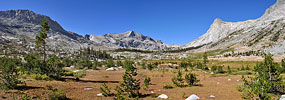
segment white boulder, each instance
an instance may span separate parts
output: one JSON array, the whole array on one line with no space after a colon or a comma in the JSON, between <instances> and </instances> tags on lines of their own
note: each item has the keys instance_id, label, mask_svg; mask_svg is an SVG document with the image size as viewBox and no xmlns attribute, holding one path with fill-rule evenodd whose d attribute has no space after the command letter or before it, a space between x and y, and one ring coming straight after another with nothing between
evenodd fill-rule
<instances>
[{"instance_id":1,"label":"white boulder","mask_svg":"<svg viewBox=\"0 0 285 100\"><path fill-rule=\"evenodd\" d=\"M278 100L285 100L285 95L282 95L280 99Z\"/></svg>"},{"instance_id":2,"label":"white boulder","mask_svg":"<svg viewBox=\"0 0 285 100\"><path fill-rule=\"evenodd\" d=\"M79 72L81 70L75 70L72 72Z\"/></svg>"},{"instance_id":3,"label":"white boulder","mask_svg":"<svg viewBox=\"0 0 285 100\"><path fill-rule=\"evenodd\" d=\"M215 98L215 96L213 95L208 96L211 98Z\"/></svg>"},{"instance_id":4,"label":"white boulder","mask_svg":"<svg viewBox=\"0 0 285 100\"><path fill-rule=\"evenodd\" d=\"M105 70L107 71L118 71L119 69L118 68L111 67L107 69Z\"/></svg>"},{"instance_id":5,"label":"white boulder","mask_svg":"<svg viewBox=\"0 0 285 100\"><path fill-rule=\"evenodd\" d=\"M158 98L167 99L169 97L167 95L163 94L162 94L158 96Z\"/></svg>"},{"instance_id":6,"label":"white boulder","mask_svg":"<svg viewBox=\"0 0 285 100\"><path fill-rule=\"evenodd\" d=\"M102 95L104 94L101 93L97 94L97 96L104 96Z\"/></svg>"},{"instance_id":7,"label":"white boulder","mask_svg":"<svg viewBox=\"0 0 285 100\"><path fill-rule=\"evenodd\" d=\"M193 94L186 99L184 100L195 100L200 99L197 95Z\"/></svg>"}]
</instances>

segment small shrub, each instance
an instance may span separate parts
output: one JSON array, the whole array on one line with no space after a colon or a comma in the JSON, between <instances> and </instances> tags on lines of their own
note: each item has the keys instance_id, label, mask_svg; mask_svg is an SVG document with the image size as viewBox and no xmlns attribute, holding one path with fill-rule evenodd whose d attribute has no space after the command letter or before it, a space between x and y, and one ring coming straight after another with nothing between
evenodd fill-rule
<instances>
[{"instance_id":1,"label":"small shrub","mask_svg":"<svg viewBox=\"0 0 285 100\"><path fill-rule=\"evenodd\" d=\"M54 90L50 90L49 96L48 94L50 100L69 100L66 96L66 92L64 90L52 89Z\"/></svg>"},{"instance_id":2,"label":"small shrub","mask_svg":"<svg viewBox=\"0 0 285 100\"><path fill-rule=\"evenodd\" d=\"M7 90L16 88L18 83L20 83L20 81L18 79L18 73L17 66L14 61L13 59L9 58L0 58L0 73L1 71L0 78L0 88L3 90Z\"/></svg>"},{"instance_id":3,"label":"small shrub","mask_svg":"<svg viewBox=\"0 0 285 100\"><path fill-rule=\"evenodd\" d=\"M109 78L109 76L104 76L104 78Z\"/></svg>"},{"instance_id":4,"label":"small shrub","mask_svg":"<svg viewBox=\"0 0 285 100\"><path fill-rule=\"evenodd\" d=\"M125 100L125 99L122 94L123 92L122 88L120 86L116 86L116 90L115 88L116 92L116 94L114 98L112 99L115 100Z\"/></svg>"},{"instance_id":5,"label":"small shrub","mask_svg":"<svg viewBox=\"0 0 285 100\"><path fill-rule=\"evenodd\" d=\"M244 66L242 64L241 70L245 70Z\"/></svg>"},{"instance_id":6,"label":"small shrub","mask_svg":"<svg viewBox=\"0 0 285 100\"><path fill-rule=\"evenodd\" d=\"M190 74L186 74L185 77L185 81L187 82L188 86L193 86L197 84L200 80L199 81L194 73L188 73Z\"/></svg>"},{"instance_id":7,"label":"small shrub","mask_svg":"<svg viewBox=\"0 0 285 100\"><path fill-rule=\"evenodd\" d=\"M86 71L84 70L80 70L82 71L74 72L73 75L76 79L76 80L80 80L78 79L84 76L86 76Z\"/></svg>"},{"instance_id":8,"label":"small shrub","mask_svg":"<svg viewBox=\"0 0 285 100\"><path fill-rule=\"evenodd\" d=\"M163 86L163 89L173 89L175 87L171 86L173 85L167 84Z\"/></svg>"},{"instance_id":9,"label":"small shrub","mask_svg":"<svg viewBox=\"0 0 285 100\"><path fill-rule=\"evenodd\" d=\"M218 73L224 73L226 71L223 70L223 66L218 66Z\"/></svg>"},{"instance_id":10,"label":"small shrub","mask_svg":"<svg viewBox=\"0 0 285 100\"><path fill-rule=\"evenodd\" d=\"M184 82L182 81L184 80L182 76L183 74L180 69L177 74L177 76L173 77L172 80L173 84L178 87L183 87L184 83L183 85Z\"/></svg>"},{"instance_id":11,"label":"small shrub","mask_svg":"<svg viewBox=\"0 0 285 100\"><path fill-rule=\"evenodd\" d=\"M250 70L249 65L247 65L245 69L248 70Z\"/></svg>"},{"instance_id":12,"label":"small shrub","mask_svg":"<svg viewBox=\"0 0 285 100\"><path fill-rule=\"evenodd\" d=\"M31 74L30 77L37 80L49 80L51 78L49 77L48 76L44 74L45 75L37 74Z\"/></svg>"},{"instance_id":13,"label":"small shrub","mask_svg":"<svg viewBox=\"0 0 285 100\"><path fill-rule=\"evenodd\" d=\"M211 71L214 72L217 70L217 66L213 65L215 66L212 66Z\"/></svg>"},{"instance_id":14,"label":"small shrub","mask_svg":"<svg viewBox=\"0 0 285 100\"><path fill-rule=\"evenodd\" d=\"M26 93L21 99L22 100L32 100L32 97L27 95Z\"/></svg>"},{"instance_id":15,"label":"small shrub","mask_svg":"<svg viewBox=\"0 0 285 100\"><path fill-rule=\"evenodd\" d=\"M228 74L231 74L232 72L232 71L231 69L229 65L228 68Z\"/></svg>"},{"instance_id":16,"label":"small shrub","mask_svg":"<svg viewBox=\"0 0 285 100\"><path fill-rule=\"evenodd\" d=\"M146 76L144 82L144 84L145 88L143 89L148 90L150 83L151 79L150 78Z\"/></svg>"},{"instance_id":17,"label":"small shrub","mask_svg":"<svg viewBox=\"0 0 285 100\"><path fill-rule=\"evenodd\" d=\"M183 92L182 97L184 99L186 94L187 93Z\"/></svg>"},{"instance_id":18,"label":"small shrub","mask_svg":"<svg viewBox=\"0 0 285 100\"><path fill-rule=\"evenodd\" d=\"M147 67L147 69L151 71L153 68L154 68L152 64L148 64Z\"/></svg>"}]
</instances>

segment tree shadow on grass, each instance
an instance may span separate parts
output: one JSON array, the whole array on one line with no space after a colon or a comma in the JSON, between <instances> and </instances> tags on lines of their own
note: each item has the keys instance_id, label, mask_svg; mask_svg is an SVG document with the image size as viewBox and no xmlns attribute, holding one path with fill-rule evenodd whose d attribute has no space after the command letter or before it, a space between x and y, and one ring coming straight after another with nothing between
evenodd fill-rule
<instances>
[{"instance_id":1,"label":"tree shadow on grass","mask_svg":"<svg viewBox=\"0 0 285 100\"><path fill-rule=\"evenodd\" d=\"M141 95L138 97L143 98L149 97L156 98L160 95L158 94L155 93L151 94L139 94Z\"/></svg>"},{"instance_id":2,"label":"tree shadow on grass","mask_svg":"<svg viewBox=\"0 0 285 100\"><path fill-rule=\"evenodd\" d=\"M87 83L118 83L121 81L100 81L86 80L82 80L78 79L80 80L73 78L62 78L62 81L72 80L73 81Z\"/></svg>"},{"instance_id":3,"label":"tree shadow on grass","mask_svg":"<svg viewBox=\"0 0 285 100\"><path fill-rule=\"evenodd\" d=\"M44 88L42 87L38 87L32 86L28 86L22 85L24 86L19 86L14 89L20 90L24 90L37 89Z\"/></svg>"}]
</instances>

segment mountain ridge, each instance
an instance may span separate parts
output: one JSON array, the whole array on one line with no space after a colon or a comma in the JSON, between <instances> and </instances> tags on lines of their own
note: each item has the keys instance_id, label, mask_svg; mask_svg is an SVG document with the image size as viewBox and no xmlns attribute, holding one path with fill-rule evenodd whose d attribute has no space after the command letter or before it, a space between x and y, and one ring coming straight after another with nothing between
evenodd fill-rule
<instances>
[{"instance_id":1,"label":"mountain ridge","mask_svg":"<svg viewBox=\"0 0 285 100\"><path fill-rule=\"evenodd\" d=\"M202 50L206 51L218 49L235 48L235 51L240 52L250 50L260 50L271 53L276 54L284 54L285 50L281 50L281 48L273 51L272 47L282 44L285 38L283 40L284 35L284 31L283 29L285 25L285 0L277 0L277 2L266 10L264 14L261 17L254 20L249 20L237 22L223 22L221 19L217 18L213 23L207 32L197 39L190 42L183 47L185 48L194 47L204 45L206 45L197 50L189 51L192 52L198 52Z\"/></svg>"},{"instance_id":2,"label":"mountain ridge","mask_svg":"<svg viewBox=\"0 0 285 100\"><path fill-rule=\"evenodd\" d=\"M48 45L55 49L61 47L68 49L76 49L90 47L101 48L111 48L109 49L126 48L144 49L153 50L159 50L165 48L166 44L161 43L157 43L153 38L137 33L133 31L129 31L124 33L114 33L102 35L103 36L97 35L85 35L85 37L73 32L67 31L58 23L47 16L35 13L29 10L9 10L7 11L0 11L0 36L8 35L13 36L25 36L31 39L35 39L35 36L40 33L41 27L40 25L43 19L46 18L50 26L50 30L48 33Z\"/></svg>"}]
</instances>

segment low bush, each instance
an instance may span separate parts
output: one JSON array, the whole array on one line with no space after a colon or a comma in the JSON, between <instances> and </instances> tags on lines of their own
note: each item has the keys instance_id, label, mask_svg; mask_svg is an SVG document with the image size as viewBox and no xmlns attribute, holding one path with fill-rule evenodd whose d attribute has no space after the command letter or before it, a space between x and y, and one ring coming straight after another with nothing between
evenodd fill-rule
<instances>
[{"instance_id":1,"label":"low bush","mask_svg":"<svg viewBox=\"0 0 285 100\"><path fill-rule=\"evenodd\" d=\"M62 89L63 90L54 89L50 90L49 96L48 94L50 100L69 100L66 96L66 92Z\"/></svg>"},{"instance_id":2,"label":"low bush","mask_svg":"<svg viewBox=\"0 0 285 100\"><path fill-rule=\"evenodd\" d=\"M185 80L188 85L188 86L192 86L197 85L197 84L200 80L197 79L196 74L192 73L189 73L185 75Z\"/></svg>"},{"instance_id":3,"label":"low bush","mask_svg":"<svg viewBox=\"0 0 285 100\"><path fill-rule=\"evenodd\" d=\"M74 72L73 75L75 78L79 80L79 78L84 77L82 76L86 76L86 71L84 70L79 70L81 71Z\"/></svg>"},{"instance_id":4,"label":"low bush","mask_svg":"<svg viewBox=\"0 0 285 100\"><path fill-rule=\"evenodd\" d=\"M39 74L31 74L30 77L37 80L50 80L50 77L44 74L43 75Z\"/></svg>"},{"instance_id":5,"label":"low bush","mask_svg":"<svg viewBox=\"0 0 285 100\"><path fill-rule=\"evenodd\" d=\"M163 86L163 89L173 89L175 87L171 86L173 85L167 84Z\"/></svg>"},{"instance_id":6,"label":"low bush","mask_svg":"<svg viewBox=\"0 0 285 100\"><path fill-rule=\"evenodd\" d=\"M0 58L0 73L1 71L0 78L0 88L3 90L15 89L17 86L17 84L21 83L18 79L18 72L16 62L15 64L14 59L8 58Z\"/></svg>"}]
</instances>

